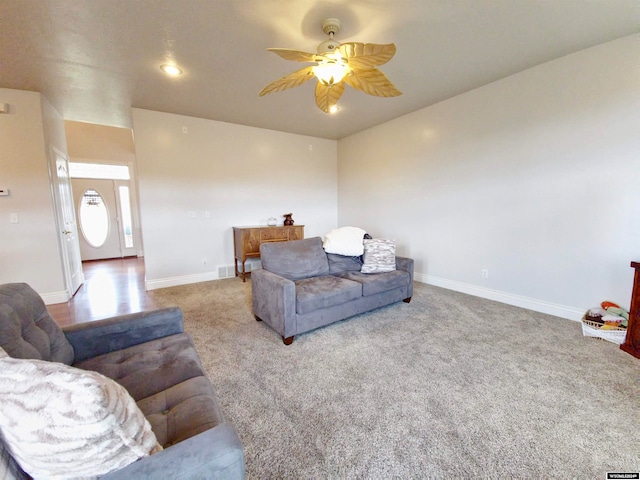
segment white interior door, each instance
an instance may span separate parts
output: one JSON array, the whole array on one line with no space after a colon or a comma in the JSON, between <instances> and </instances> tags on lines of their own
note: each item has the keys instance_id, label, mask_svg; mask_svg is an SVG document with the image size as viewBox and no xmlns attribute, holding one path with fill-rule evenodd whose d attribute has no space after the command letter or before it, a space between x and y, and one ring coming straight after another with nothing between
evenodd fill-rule
<instances>
[{"instance_id":1,"label":"white interior door","mask_svg":"<svg viewBox=\"0 0 640 480\"><path fill-rule=\"evenodd\" d=\"M59 150L52 148L50 158L50 174L58 227L66 286L69 296L71 298L84 282L78 236L78 232L74 207L72 189L68 166L68 157Z\"/></svg>"},{"instance_id":2,"label":"white interior door","mask_svg":"<svg viewBox=\"0 0 640 480\"><path fill-rule=\"evenodd\" d=\"M131 220L131 208L128 195L128 182L103 179L82 179L76 178L72 180L75 204L80 226L80 249L83 260L91 260L117 258L136 255L136 250L133 243Z\"/></svg>"}]
</instances>

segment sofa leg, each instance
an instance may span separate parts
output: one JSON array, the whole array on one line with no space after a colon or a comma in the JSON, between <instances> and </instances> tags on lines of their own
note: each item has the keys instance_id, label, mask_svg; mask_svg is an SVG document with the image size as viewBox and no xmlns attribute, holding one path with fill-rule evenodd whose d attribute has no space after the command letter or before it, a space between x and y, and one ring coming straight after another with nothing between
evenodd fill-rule
<instances>
[{"instance_id":1,"label":"sofa leg","mask_svg":"<svg viewBox=\"0 0 640 480\"><path fill-rule=\"evenodd\" d=\"M403 301L403 302L408 303L410 303L412 297L407 297L409 298L405 298Z\"/></svg>"},{"instance_id":2,"label":"sofa leg","mask_svg":"<svg viewBox=\"0 0 640 480\"><path fill-rule=\"evenodd\" d=\"M285 338L286 337L282 337L283 339L283 343L286 345L291 345L294 339L294 336L292 336Z\"/></svg>"},{"instance_id":3,"label":"sofa leg","mask_svg":"<svg viewBox=\"0 0 640 480\"><path fill-rule=\"evenodd\" d=\"M256 321L260 322L263 320L257 316L254 316Z\"/></svg>"}]
</instances>

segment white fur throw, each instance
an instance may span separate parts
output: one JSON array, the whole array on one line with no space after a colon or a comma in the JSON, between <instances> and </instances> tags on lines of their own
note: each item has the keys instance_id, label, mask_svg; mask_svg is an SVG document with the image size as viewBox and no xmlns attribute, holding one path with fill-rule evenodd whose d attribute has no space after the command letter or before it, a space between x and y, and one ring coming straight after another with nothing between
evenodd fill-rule
<instances>
[{"instance_id":1,"label":"white fur throw","mask_svg":"<svg viewBox=\"0 0 640 480\"><path fill-rule=\"evenodd\" d=\"M79 369L58 363L38 360L13 359L0 348L0 432L9 451L25 472L36 478L60 479L79 478L92 478L126 466L140 458L161 450L149 423L124 387L98 373Z\"/></svg>"},{"instance_id":2,"label":"white fur throw","mask_svg":"<svg viewBox=\"0 0 640 480\"><path fill-rule=\"evenodd\" d=\"M323 243L323 247L326 253L330 253L347 256L360 256L364 253L363 238L367 231L357 227L346 226L331 230L325 237Z\"/></svg>"}]
</instances>

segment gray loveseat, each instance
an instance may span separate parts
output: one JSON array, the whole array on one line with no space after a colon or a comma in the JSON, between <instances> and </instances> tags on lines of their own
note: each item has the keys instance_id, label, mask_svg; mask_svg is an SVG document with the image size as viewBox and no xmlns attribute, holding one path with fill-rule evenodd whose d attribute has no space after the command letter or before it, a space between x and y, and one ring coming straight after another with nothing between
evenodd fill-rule
<instances>
[{"instance_id":1,"label":"gray loveseat","mask_svg":"<svg viewBox=\"0 0 640 480\"><path fill-rule=\"evenodd\" d=\"M0 345L9 357L44 360L66 364L80 369L96 371L125 387L148 421L163 450L101 477L107 479L192 479L225 479L244 478L245 470L243 449L234 426L226 421L215 393L205 374L191 338L183 330L182 311L176 307L120 316L98 321L71 325L60 329L50 316L40 296L27 283L0 284ZM31 478L20 469L7 450L3 455L9 459L4 466L18 478ZM0 442L1 449L7 447Z\"/></svg>"},{"instance_id":2,"label":"gray loveseat","mask_svg":"<svg viewBox=\"0 0 640 480\"><path fill-rule=\"evenodd\" d=\"M361 273L362 264L359 258L325 253L320 236L296 241L261 244L260 249L262 269L252 270L252 306L256 320L265 322L281 335L286 346L293 342L294 336L370 310L401 301L409 303L413 293L413 259L396 256L396 269L390 272L378 273Z\"/></svg>"}]
</instances>

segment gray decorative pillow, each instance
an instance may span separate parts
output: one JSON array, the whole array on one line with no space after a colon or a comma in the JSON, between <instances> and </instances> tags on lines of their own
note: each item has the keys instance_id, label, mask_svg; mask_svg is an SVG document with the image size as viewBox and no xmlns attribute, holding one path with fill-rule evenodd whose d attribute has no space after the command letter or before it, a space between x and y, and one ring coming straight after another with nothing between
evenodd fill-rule
<instances>
[{"instance_id":1,"label":"gray decorative pillow","mask_svg":"<svg viewBox=\"0 0 640 480\"><path fill-rule=\"evenodd\" d=\"M7 449L25 472L33 477L49 479L95 477L123 467L162 449L145 417L124 387L96 372L86 371L59 363L27 359L16 359L5 355L3 350L0 354L0 432Z\"/></svg>"},{"instance_id":2,"label":"gray decorative pillow","mask_svg":"<svg viewBox=\"0 0 640 480\"><path fill-rule=\"evenodd\" d=\"M396 269L395 254L395 241L386 239L364 239L364 260L361 273L379 273L393 271Z\"/></svg>"}]
</instances>

